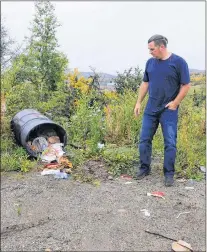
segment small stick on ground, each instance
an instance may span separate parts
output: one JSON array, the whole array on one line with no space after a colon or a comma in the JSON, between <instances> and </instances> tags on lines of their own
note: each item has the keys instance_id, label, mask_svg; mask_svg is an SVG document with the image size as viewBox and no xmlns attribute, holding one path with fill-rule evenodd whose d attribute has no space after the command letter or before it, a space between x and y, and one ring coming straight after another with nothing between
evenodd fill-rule
<instances>
[{"instance_id":1,"label":"small stick on ground","mask_svg":"<svg viewBox=\"0 0 207 252\"><path fill-rule=\"evenodd\" d=\"M144 231L150 234L153 234L159 236L173 241L177 241L177 240L163 235L155 232L151 232L151 231L146 230Z\"/></svg>"},{"instance_id":2,"label":"small stick on ground","mask_svg":"<svg viewBox=\"0 0 207 252\"><path fill-rule=\"evenodd\" d=\"M176 218L180 218L178 217L183 214L187 214L191 212L182 212L181 214L180 212Z\"/></svg>"}]
</instances>

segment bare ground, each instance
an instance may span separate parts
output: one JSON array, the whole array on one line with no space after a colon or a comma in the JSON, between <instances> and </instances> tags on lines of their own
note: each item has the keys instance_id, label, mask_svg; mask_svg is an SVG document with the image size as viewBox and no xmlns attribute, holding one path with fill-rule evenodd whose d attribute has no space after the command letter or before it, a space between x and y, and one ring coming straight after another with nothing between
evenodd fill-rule
<instances>
[{"instance_id":1,"label":"bare ground","mask_svg":"<svg viewBox=\"0 0 207 252\"><path fill-rule=\"evenodd\" d=\"M100 186L96 187L90 184L76 182L71 179L66 180L56 179L52 176L41 176L39 172L31 172L22 176L14 172L1 174L1 251L42 251L46 249L66 251L170 251L173 240L182 239L191 244L195 251L205 251L205 181L193 183L194 190L186 190L185 187L190 183L176 181L175 186L170 188L164 187L162 175L158 174L154 170L151 175L140 181L131 180L132 184L126 184L126 180L120 179L102 182ZM166 194L165 199L146 196L147 192L162 191ZM146 230L171 238L172 240L157 235L149 234ZM150 216L145 216L141 209L146 209L150 212ZM181 215L177 215L183 212L191 212Z\"/></svg>"}]
</instances>

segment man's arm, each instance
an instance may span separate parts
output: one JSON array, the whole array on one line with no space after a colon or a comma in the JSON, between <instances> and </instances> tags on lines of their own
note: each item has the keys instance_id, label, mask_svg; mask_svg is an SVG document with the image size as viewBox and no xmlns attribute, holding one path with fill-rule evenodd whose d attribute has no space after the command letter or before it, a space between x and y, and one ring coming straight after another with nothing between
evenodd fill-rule
<instances>
[{"instance_id":1,"label":"man's arm","mask_svg":"<svg viewBox=\"0 0 207 252\"><path fill-rule=\"evenodd\" d=\"M190 88L190 83L188 84L182 85L178 94L176 98L172 101L168 103L165 107L168 107L169 109L176 110L176 109L181 102L187 94Z\"/></svg>"},{"instance_id":2,"label":"man's arm","mask_svg":"<svg viewBox=\"0 0 207 252\"><path fill-rule=\"evenodd\" d=\"M142 82L142 84L140 85L138 98L135 106L134 111L135 116L138 116L140 114L141 108L141 104L146 95L148 91L148 86L149 86L148 82Z\"/></svg>"},{"instance_id":3,"label":"man's arm","mask_svg":"<svg viewBox=\"0 0 207 252\"><path fill-rule=\"evenodd\" d=\"M178 64L178 68L180 79L181 87L179 92L176 98L172 101L167 104L166 107L170 108L168 109L176 110L178 106L187 94L189 90L190 86L190 77L188 65L185 60L181 58Z\"/></svg>"}]
</instances>

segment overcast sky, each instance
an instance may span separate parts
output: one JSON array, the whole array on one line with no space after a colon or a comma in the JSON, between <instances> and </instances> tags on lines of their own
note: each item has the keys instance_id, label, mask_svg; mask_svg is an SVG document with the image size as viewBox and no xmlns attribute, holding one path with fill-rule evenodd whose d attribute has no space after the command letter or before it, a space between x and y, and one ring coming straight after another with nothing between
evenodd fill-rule
<instances>
[{"instance_id":1,"label":"overcast sky","mask_svg":"<svg viewBox=\"0 0 207 252\"><path fill-rule=\"evenodd\" d=\"M61 51L65 53L69 60L69 68L73 68L77 67L80 71L90 71L89 65L95 67L97 71L115 74L131 67L139 66L143 70L147 60L150 56L147 47L147 41L153 34L161 34L167 37L169 42L168 47L169 51L179 55L186 60L190 68L205 69L205 2L78 2L66 1L61 2L53 1L55 8L55 13L62 26L58 28L57 36ZM29 34L28 28L30 23L33 19L34 11L34 2L1 2L1 10L11 37L19 43L23 41L25 35Z\"/></svg>"}]
</instances>

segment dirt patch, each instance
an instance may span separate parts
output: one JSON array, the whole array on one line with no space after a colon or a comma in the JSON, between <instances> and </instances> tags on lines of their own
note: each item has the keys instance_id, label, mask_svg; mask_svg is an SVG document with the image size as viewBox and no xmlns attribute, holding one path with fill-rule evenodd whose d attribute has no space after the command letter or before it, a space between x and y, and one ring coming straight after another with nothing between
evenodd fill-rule
<instances>
[{"instance_id":1,"label":"dirt patch","mask_svg":"<svg viewBox=\"0 0 207 252\"><path fill-rule=\"evenodd\" d=\"M78 180L79 177L81 181L90 181L97 180L104 181L108 180L109 176L108 172L107 171L107 167L104 161L102 160L91 160L87 161L79 168L75 171L75 174Z\"/></svg>"},{"instance_id":2,"label":"dirt patch","mask_svg":"<svg viewBox=\"0 0 207 252\"><path fill-rule=\"evenodd\" d=\"M206 210L205 191L205 181L194 182L192 191L184 189L190 181L181 182L177 180L174 187L166 188L163 183L163 178L154 168L151 175L140 181L131 180L129 184L123 179L103 182L97 187L87 183L79 183L71 179L56 179L52 176L41 176L39 172L30 172L20 177L15 173L1 174L1 233L1 251L43 251L48 248L52 251L163 251L170 251L173 240L181 239L191 244L195 251L205 251L205 214ZM96 165L101 163L92 161L87 163L87 173L91 172L96 175ZM160 191L165 192L165 199L147 196L147 192ZM145 216L143 209L147 209L151 216ZM103 176L98 173L97 177ZM184 212L188 213L179 215Z\"/></svg>"}]
</instances>

